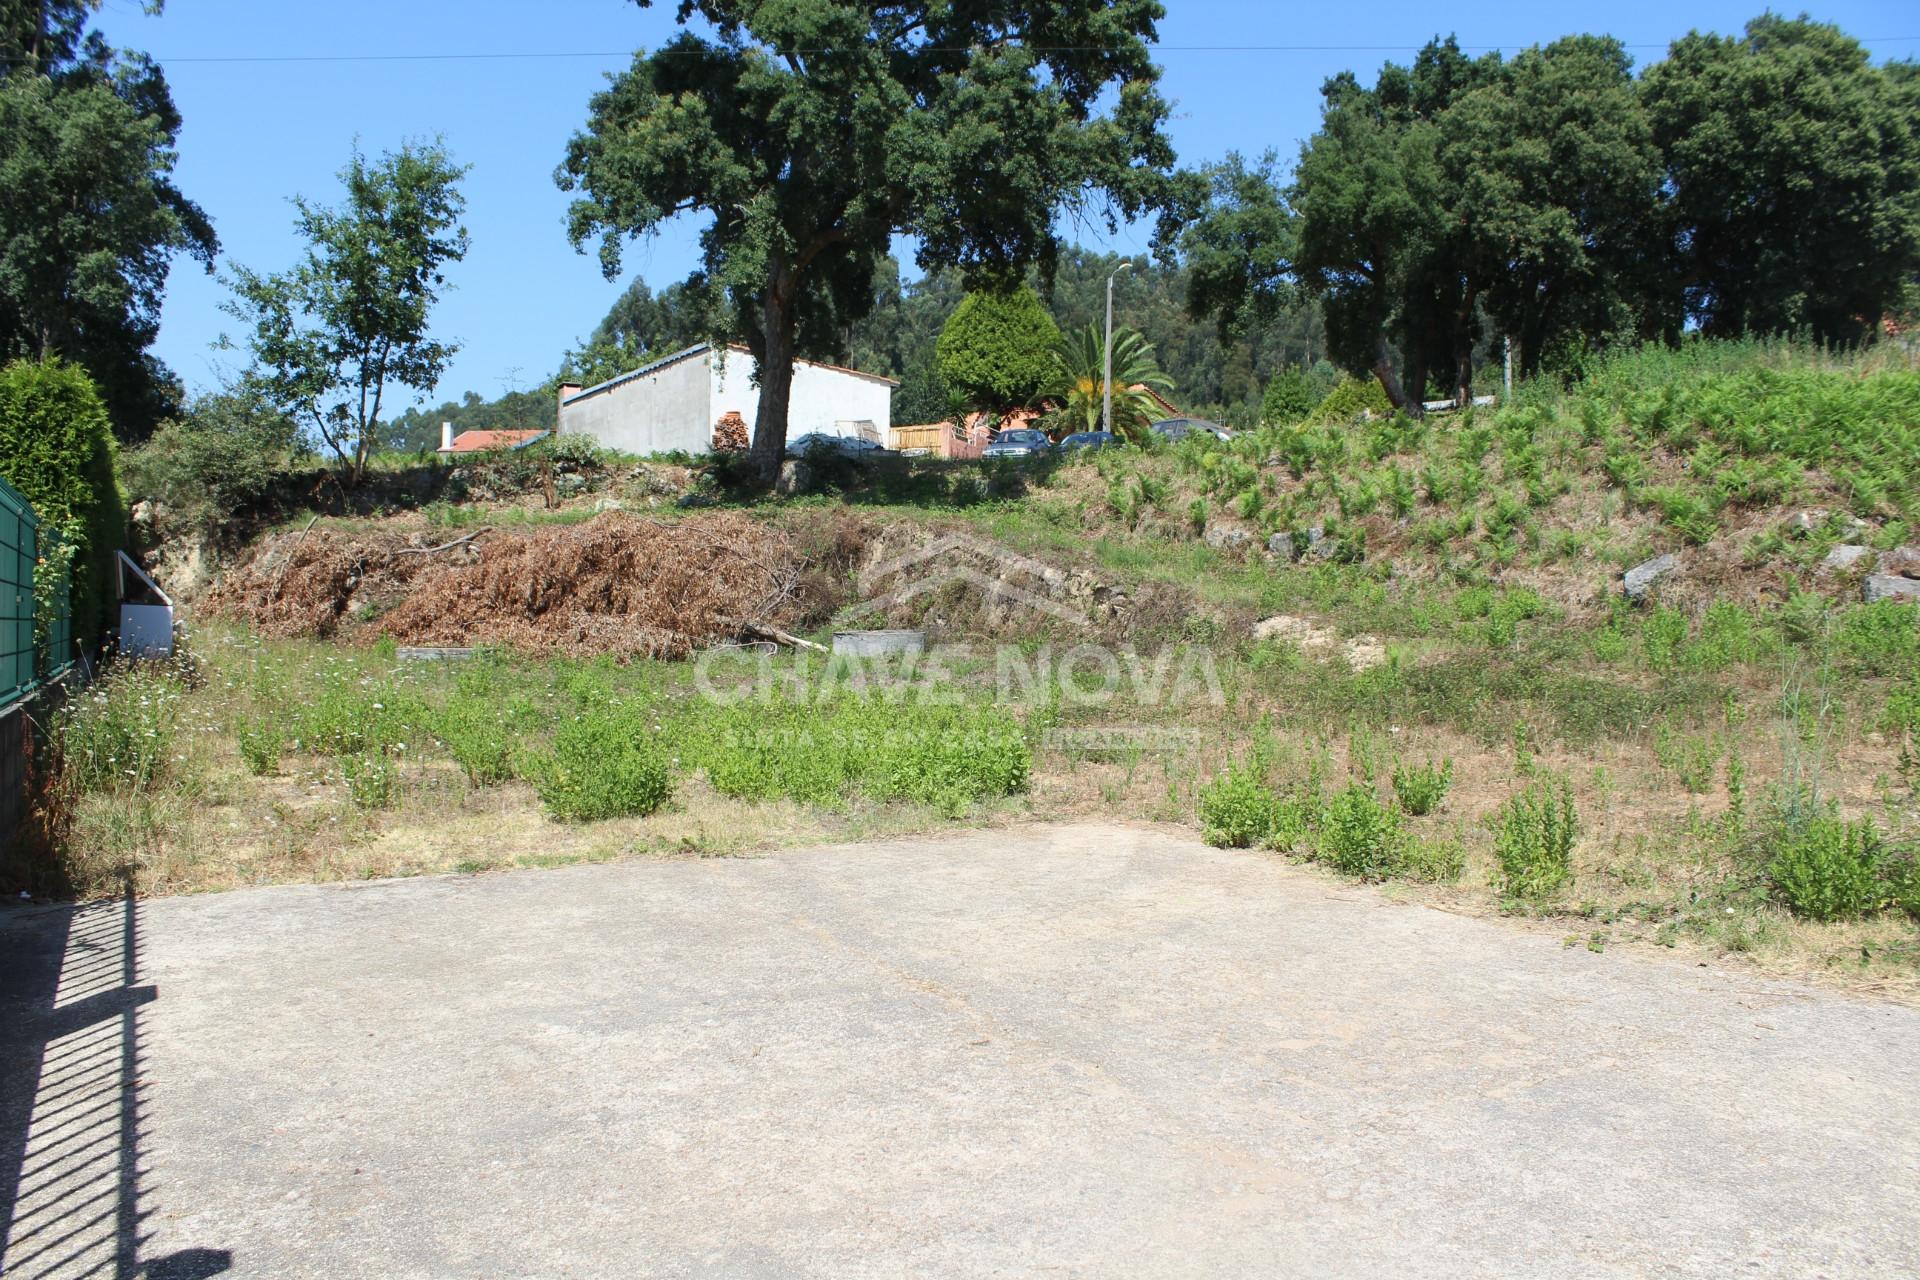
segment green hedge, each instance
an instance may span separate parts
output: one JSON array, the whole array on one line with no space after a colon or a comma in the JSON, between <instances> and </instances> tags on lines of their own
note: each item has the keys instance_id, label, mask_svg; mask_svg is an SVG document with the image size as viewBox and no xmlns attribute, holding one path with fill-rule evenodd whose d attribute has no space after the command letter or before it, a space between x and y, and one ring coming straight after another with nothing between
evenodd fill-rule
<instances>
[{"instance_id":1,"label":"green hedge","mask_svg":"<svg viewBox=\"0 0 1920 1280\"><path fill-rule=\"evenodd\" d=\"M54 358L43 361L16 361L0 369L0 473L32 503L44 529L58 530L73 559L72 610L73 636L89 644L104 631L108 609L113 598L112 563L127 528L124 504L115 480L115 453L109 418L94 384L84 370Z\"/></svg>"}]
</instances>

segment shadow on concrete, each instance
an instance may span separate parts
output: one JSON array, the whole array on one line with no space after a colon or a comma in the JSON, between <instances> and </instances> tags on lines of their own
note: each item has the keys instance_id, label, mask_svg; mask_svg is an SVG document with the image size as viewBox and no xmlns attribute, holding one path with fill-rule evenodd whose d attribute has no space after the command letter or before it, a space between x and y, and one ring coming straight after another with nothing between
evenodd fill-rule
<instances>
[{"instance_id":1,"label":"shadow on concrete","mask_svg":"<svg viewBox=\"0 0 1920 1280\"><path fill-rule=\"evenodd\" d=\"M22 909L0 923L0 1275L48 1277L112 1276L119 1280L203 1280L229 1270L232 1256L224 1250L192 1249L145 1259L147 1205L143 1156L141 1010L156 998L155 988L139 982L139 906L129 889L120 898L81 905Z\"/></svg>"}]
</instances>

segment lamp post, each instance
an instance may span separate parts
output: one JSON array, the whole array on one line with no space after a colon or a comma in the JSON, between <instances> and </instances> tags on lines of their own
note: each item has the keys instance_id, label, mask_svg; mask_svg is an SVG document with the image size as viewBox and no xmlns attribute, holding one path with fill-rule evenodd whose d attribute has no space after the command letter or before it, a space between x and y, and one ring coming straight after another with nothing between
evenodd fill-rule
<instances>
[{"instance_id":1,"label":"lamp post","mask_svg":"<svg viewBox=\"0 0 1920 1280\"><path fill-rule=\"evenodd\" d=\"M1115 277L1132 266L1131 259L1123 262L1109 275L1106 283L1105 338L1103 357L1103 406L1102 429L1108 433L1112 432L1111 413L1111 395L1112 376L1111 369L1113 290Z\"/></svg>"}]
</instances>

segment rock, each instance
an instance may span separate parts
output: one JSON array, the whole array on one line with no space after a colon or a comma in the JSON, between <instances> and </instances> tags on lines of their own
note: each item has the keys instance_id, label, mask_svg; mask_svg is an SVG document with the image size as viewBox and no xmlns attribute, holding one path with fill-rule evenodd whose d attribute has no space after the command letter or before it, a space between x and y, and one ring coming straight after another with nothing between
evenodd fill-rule
<instances>
[{"instance_id":1,"label":"rock","mask_svg":"<svg viewBox=\"0 0 1920 1280\"><path fill-rule=\"evenodd\" d=\"M1827 513L1823 510L1797 512L1789 522L1789 528L1793 533L1803 536L1812 534L1824 520Z\"/></svg>"},{"instance_id":2,"label":"rock","mask_svg":"<svg viewBox=\"0 0 1920 1280\"><path fill-rule=\"evenodd\" d=\"M1920 578L1920 546L1905 545L1881 554L1875 566L1875 573L1904 576L1911 578Z\"/></svg>"},{"instance_id":3,"label":"rock","mask_svg":"<svg viewBox=\"0 0 1920 1280\"><path fill-rule=\"evenodd\" d=\"M1870 548L1856 544L1841 544L1834 547L1823 560L1820 567L1823 572L1844 572L1850 570L1873 554Z\"/></svg>"},{"instance_id":4,"label":"rock","mask_svg":"<svg viewBox=\"0 0 1920 1280\"><path fill-rule=\"evenodd\" d=\"M1296 548L1292 535L1286 531L1272 534L1267 540L1266 548L1269 553L1291 561L1297 558Z\"/></svg>"},{"instance_id":5,"label":"rock","mask_svg":"<svg viewBox=\"0 0 1920 1280\"><path fill-rule=\"evenodd\" d=\"M1863 582L1862 593L1865 602L1872 603L1884 600L1910 601L1920 603L1920 579L1886 574L1869 574Z\"/></svg>"},{"instance_id":6,"label":"rock","mask_svg":"<svg viewBox=\"0 0 1920 1280\"><path fill-rule=\"evenodd\" d=\"M1275 615L1254 624L1252 635L1257 642L1278 641L1295 645L1304 653L1321 657L1338 650L1354 671L1362 671L1383 665L1388 661L1385 647L1375 636L1361 635L1342 641L1334 631L1306 618L1287 615Z\"/></svg>"},{"instance_id":7,"label":"rock","mask_svg":"<svg viewBox=\"0 0 1920 1280\"><path fill-rule=\"evenodd\" d=\"M1627 571L1623 577L1623 591L1628 599L1636 601L1643 600L1655 584L1680 568L1679 558L1675 554L1667 553L1642 563Z\"/></svg>"},{"instance_id":8,"label":"rock","mask_svg":"<svg viewBox=\"0 0 1920 1280\"><path fill-rule=\"evenodd\" d=\"M594 509L597 513L612 511L624 510L625 505L621 500L613 498L602 498L595 503Z\"/></svg>"},{"instance_id":9,"label":"rock","mask_svg":"<svg viewBox=\"0 0 1920 1280\"><path fill-rule=\"evenodd\" d=\"M1208 525L1203 535L1203 539L1207 545L1219 550L1241 550L1252 541L1252 535L1243 529L1214 525Z\"/></svg>"},{"instance_id":10,"label":"rock","mask_svg":"<svg viewBox=\"0 0 1920 1280\"><path fill-rule=\"evenodd\" d=\"M676 506L683 509L705 508L717 505L718 500L710 495L699 493L689 493L684 495L676 502Z\"/></svg>"},{"instance_id":11,"label":"rock","mask_svg":"<svg viewBox=\"0 0 1920 1280\"><path fill-rule=\"evenodd\" d=\"M1329 560L1334 558L1339 549L1340 544L1338 540L1328 536L1322 527L1310 527L1306 532L1306 545L1302 552L1302 559Z\"/></svg>"}]
</instances>

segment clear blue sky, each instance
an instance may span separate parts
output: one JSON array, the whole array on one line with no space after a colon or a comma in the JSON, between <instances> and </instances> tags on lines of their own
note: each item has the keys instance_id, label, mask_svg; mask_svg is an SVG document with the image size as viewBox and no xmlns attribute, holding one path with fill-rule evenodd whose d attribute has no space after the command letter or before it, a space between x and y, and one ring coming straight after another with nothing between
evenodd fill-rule
<instances>
[{"instance_id":1,"label":"clear blue sky","mask_svg":"<svg viewBox=\"0 0 1920 1280\"><path fill-rule=\"evenodd\" d=\"M435 319L435 334L463 345L434 399L534 385L552 372L563 349L590 330L625 283L605 281L593 257L576 254L564 236L565 196L551 176L604 74L627 65L631 50L660 44L673 29L674 0L644 10L627 0L329 0L323 4L262 0L169 0L161 17L144 17L137 0L108 0L98 22L118 45L150 52L164 63L184 120L177 183L213 217L225 259L272 271L294 260L290 194L333 201L338 171L356 138L369 153L438 133L471 172L465 187L472 247ZM1446 7L1442 19L1431 3L1285 4L1267 0L1168 0L1160 51L1164 91L1175 105L1172 133L1182 164L1274 148L1290 158L1316 125L1319 84L1347 67L1368 79L1384 60L1402 61L1433 35L1455 34L1464 45L1515 49L1582 29L1611 33L1631 45L1638 64L1658 59L1666 42L1692 29L1735 32L1764 5L1716 0L1624 0L1579 19L1571 7L1495 0ZM241 358L210 345L237 325L219 309L225 287L183 259L171 277L157 353L195 389L211 385ZM1909 3L1845 0L1812 11L1859 38L1920 37L1920 13ZM683 277L695 263L695 223L630 246L625 268L658 288ZM1920 38L1871 40L1876 60L1920 56ZM1145 233L1124 230L1111 247L1143 251ZM351 61L264 61L306 57Z\"/></svg>"}]
</instances>

